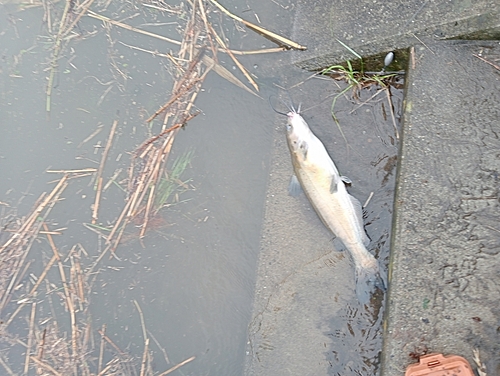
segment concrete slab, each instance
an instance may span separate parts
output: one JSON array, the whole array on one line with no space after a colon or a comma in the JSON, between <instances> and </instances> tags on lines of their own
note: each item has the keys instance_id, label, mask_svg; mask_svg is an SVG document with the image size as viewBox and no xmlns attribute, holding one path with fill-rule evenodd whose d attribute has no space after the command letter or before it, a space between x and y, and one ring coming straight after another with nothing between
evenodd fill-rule
<instances>
[{"instance_id":1,"label":"concrete slab","mask_svg":"<svg viewBox=\"0 0 500 376\"><path fill-rule=\"evenodd\" d=\"M451 353L463 356L473 364L473 349L478 349L488 375L500 375L500 339L499 334L500 312L500 234L499 230L500 216L500 71L498 67L500 59L500 42L476 42L444 41L425 46L417 46L407 73L407 91L405 99L403 129L395 203L390 280L384 338L382 376L401 376L408 364L414 362L409 353L436 352Z\"/></svg>"},{"instance_id":2,"label":"concrete slab","mask_svg":"<svg viewBox=\"0 0 500 376\"><path fill-rule=\"evenodd\" d=\"M337 38L365 58L398 49L405 49L422 39L440 40L457 38L500 39L500 2L496 0L453 0L449 1L427 0L394 1L374 0L342 0L336 1L324 0L316 1L300 0L297 4L292 39L308 47L307 51L293 52L292 62L302 68L313 70L355 59L355 56L337 41ZM368 66L368 70L381 69L383 64L379 66Z\"/></svg>"}]
</instances>

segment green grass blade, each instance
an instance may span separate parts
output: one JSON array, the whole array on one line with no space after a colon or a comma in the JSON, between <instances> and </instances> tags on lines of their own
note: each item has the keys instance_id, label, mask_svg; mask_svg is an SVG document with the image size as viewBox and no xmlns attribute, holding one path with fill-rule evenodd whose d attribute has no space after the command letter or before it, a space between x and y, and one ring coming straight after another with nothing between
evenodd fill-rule
<instances>
[{"instance_id":1,"label":"green grass blade","mask_svg":"<svg viewBox=\"0 0 500 376\"><path fill-rule=\"evenodd\" d=\"M345 48L355 56L359 59L363 60L362 59L362 57L360 55L347 45L338 39L336 38L337 41Z\"/></svg>"}]
</instances>

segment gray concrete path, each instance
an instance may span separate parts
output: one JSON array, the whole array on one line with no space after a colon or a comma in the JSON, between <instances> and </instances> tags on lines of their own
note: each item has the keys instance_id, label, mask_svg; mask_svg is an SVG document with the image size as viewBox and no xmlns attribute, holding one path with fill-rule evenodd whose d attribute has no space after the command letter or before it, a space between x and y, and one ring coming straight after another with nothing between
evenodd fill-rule
<instances>
[{"instance_id":1,"label":"gray concrete path","mask_svg":"<svg viewBox=\"0 0 500 376\"><path fill-rule=\"evenodd\" d=\"M489 375L500 375L500 339L498 330L500 321L500 191L500 69L500 42L472 42L450 41L416 46L407 74L402 143L396 193L389 294L384 339L382 376L400 376L411 361L409 353L428 351L465 356L473 365L473 349L479 349L481 359L486 365ZM497 64L496 68L487 62Z\"/></svg>"},{"instance_id":2,"label":"gray concrete path","mask_svg":"<svg viewBox=\"0 0 500 376\"><path fill-rule=\"evenodd\" d=\"M500 2L496 0L477 0L473 1L453 0L448 1L430 0L389 1L381 0L342 0L338 1L324 0L315 1L299 0L296 7L296 16L294 24L293 39L308 47L307 51L294 52L292 61L298 66L307 69L317 69L351 60L355 58L337 39L350 47L364 58L397 49L406 49L423 39L441 40L462 37L482 39L489 38L500 39ZM377 67L369 67L370 71Z\"/></svg>"}]
</instances>

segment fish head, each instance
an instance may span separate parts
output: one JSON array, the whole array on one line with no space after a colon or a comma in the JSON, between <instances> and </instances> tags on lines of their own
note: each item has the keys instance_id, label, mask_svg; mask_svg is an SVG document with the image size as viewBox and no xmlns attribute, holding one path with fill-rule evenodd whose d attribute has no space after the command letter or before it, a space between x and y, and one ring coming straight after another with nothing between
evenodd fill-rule
<instances>
[{"instance_id":1,"label":"fish head","mask_svg":"<svg viewBox=\"0 0 500 376\"><path fill-rule=\"evenodd\" d=\"M287 138L289 146L292 152L304 151L305 144L307 145L312 134L308 125L299 113L294 111L287 112L287 124L286 128L287 132Z\"/></svg>"}]
</instances>

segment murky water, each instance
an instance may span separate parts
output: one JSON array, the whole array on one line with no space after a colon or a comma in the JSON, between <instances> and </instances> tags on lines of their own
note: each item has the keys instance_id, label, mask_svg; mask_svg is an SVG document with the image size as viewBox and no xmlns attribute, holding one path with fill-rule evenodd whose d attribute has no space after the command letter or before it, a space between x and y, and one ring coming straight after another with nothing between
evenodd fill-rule
<instances>
[{"instance_id":1,"label":"murky water","mask_svg":"<svg viewBox=\"0 0 500 376\"><path fill-rule=\"evenodd\" d=\"M202 111L177 137L173 150L173 159L190 150L193 156L182 178L190 188L179 194L179 201L163 211L142 244L131 229L116 252L117 259L104 259L90 279L92 292L88 298L94 348L98 348L100 336L95 332L106 324L106 334L120 349L134 356L135 370L139 369L144 347L143 329L138 306L144 317L144 325L151 337L152 369L158 373L195 355L196 359L179 370L177 374L235 375L242 374L253 301L264 214L273 153L280 138L267 98L280 92L273 83L289 87L311 75L288 67L286 54L242 57L241 61L257 78L263 99L250 95L211 72L195 105ZM45 173L49 169L71 169L97 167L113 121L120 121L104 175L107 180L121 167L122 172L117 181L125 178L130 152L158 129L145 127L144 118L165 102L172 84L169 61L129 47L168 52L172 46L113 26L107 35L98 21L87 18L78 23L81 35L64 49L52 96L50 120L45 111L46 88L51 44L42 37L45 25L41 8L18 12L4 6L0 11L0 43L2 55L0 86L1 168L0 195L5 215L26 215L42 192L49 192L60 175ZM376 93L374 88L362 92L358 100L338 99L337 114L350 148L332 125L329 110L332 91L339 92L333 81L310 80L290 91L292 97L306 108L322 105L305 111L305 116L315 124L328 121L331 127L314 129L328 148L334 147L339 170L347 170L354 183L351 193L362 200L375 192L367 211L367 229L374 245L371 250L378 255L384 267L387 260L397 142L386 102L376 99L364 106L359 105ZM63 259L77 245L84 266L89 266L104 248L102 239L82 224L90 222L94 192L90 176L72 180L47 220L51 229L62 228L61 235L53 235ZM381 314L372 324L377 335L367 344L365 323L358 324L355 310L348 305L335 316L325 315L325 331L343 344L340 348L326 349L322 356L330 362L332 374L342 374L340 370L358 366L363 361L351 355L354 349L374 360L378 353ZM224 29L234 48L250 49L272 47L272 43L250 32L239 32L231 21L224 20ZM26 293L29 275L39 276L52 253L48 241L44 238L34 244L28 258L34 262L14 300ZM124 193L112 183L103 198L99 221L105 225L115 220L123 207ZM243 15L259 14L264 25L280 13L283 26L273 25L273 30L289 31L290 8L270 3L252 5L252 10ZM38 298L40 332L53 312L67 325L68 321L62 302L48 304L42 293ZM131 23L139 26L148 22L175 22L175 16L160 12L154 15L141 8L141 15ZM3 357L17 373L24 365L24 351L17 349ZM233 72L233 65L227 56L220 55L221 62ZM362 120L365 124L362 133L348 124ZM176 24L161 27L162 35L175 30ZM10 305L1 314L7 318L16 305ZM87 142L83 141L101 126L103 130ZM27 322L30 309L26 307L21 313ZM53 268L48 276L55 280L58 272ZM319 220L314 226L326 234ZM27 331L16 326L21 336ZM310 97L311 87L318 87ZM393 100L400 101L401 92Z\"/></svg>"}]
</instances>

